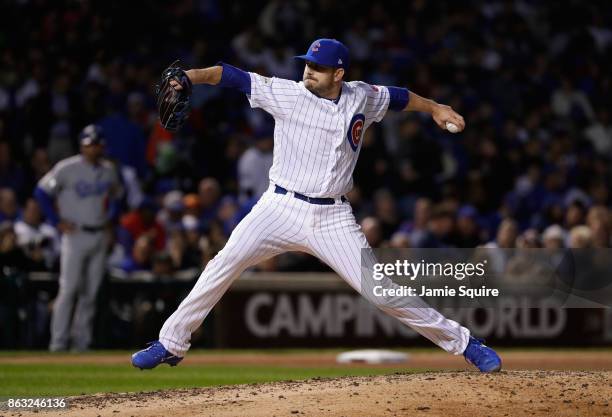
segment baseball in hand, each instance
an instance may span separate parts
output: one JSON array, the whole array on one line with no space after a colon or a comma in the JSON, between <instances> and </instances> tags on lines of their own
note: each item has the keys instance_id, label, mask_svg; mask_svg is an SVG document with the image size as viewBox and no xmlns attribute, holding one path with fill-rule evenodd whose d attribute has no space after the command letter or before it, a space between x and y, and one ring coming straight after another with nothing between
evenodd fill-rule
<instances>
[{"instance_id":1,"label":"baseball in hand","mask_svg":"<svg viewBox=\"0 0 612 417\"><path fill-rule=\"evenodd\" d=\"M446 122L446 129L451 133L457 133L459 130L458 126L453 123L449 122Z\"/></svg>"}]
</instances>

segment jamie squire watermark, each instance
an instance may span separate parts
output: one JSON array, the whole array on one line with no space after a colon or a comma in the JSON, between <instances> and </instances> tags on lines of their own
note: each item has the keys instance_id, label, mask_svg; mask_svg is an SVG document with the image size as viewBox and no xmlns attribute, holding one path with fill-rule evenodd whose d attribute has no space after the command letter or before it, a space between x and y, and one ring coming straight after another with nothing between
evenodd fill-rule
<instances>
[{"instance_id":1,"label":"jamie squire watermark","mask_svg":"<svg viewBox=\"0 0 612 417\"><path fill-rule=\"evenodd\" d=\"M386 297L390 296L394 297L398 296L419 297L455 297L455 296L471 298L492 296L496 297L500 295L500 291L495 288L488 288L484 285L479 288L472 288L465 286L461 286L457 289L446 286L443 288L428 288L424 286L417 288L410 286L400 286L393 288L384 288L379 285L373 288L374 295L378 297Z\"/></svg>"},{"instance_id":2,"label":"jamie squire watermark","mask_svg":"<svg viewBox=\"0 0 612 417\"><path fill-rule=\"evenodd\" d=\"M472 278L484 278L486 271L487 259L477 263L465 262L427 262L423 260L416 262L405 260L396 260L395 262L385 263L374 263L372 278L376 281L380 281L386 277L405 278L413 281L419 278L449 278L459 281ZM381 285L373 286L373 294L377 297L457 297L475 298L480 297L496 297L501 294L498 288L489 288L484 285L477 288L463 285L456 288L447 286L434 288L424 285L419 286L401 285L395 285L390 288L386 288ZM434 284L434 281L428 280L428 284Z\"/></svg>"}]
</instances>

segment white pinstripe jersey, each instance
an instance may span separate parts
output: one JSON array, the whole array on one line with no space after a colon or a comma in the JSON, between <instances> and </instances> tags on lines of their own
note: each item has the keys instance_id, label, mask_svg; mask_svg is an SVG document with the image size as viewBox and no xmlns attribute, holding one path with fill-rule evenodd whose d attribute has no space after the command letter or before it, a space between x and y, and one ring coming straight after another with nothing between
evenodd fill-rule
<instances>
[{"instance_id":1,"label":"white pinstripe jersey","mask_svg":"<svg viewBox=\"0 0 612 417\"><path fill-rule=\"evenodd\" d=\"M273 77L269 78L253 73L249 73L251 81L251 93L248 97L252 108L261 108L269 113L275 118L273 163L269 173L271 181L289 190L298 192L313 197L337 197L350 191L353 185L352 176L361 147L361 139L366 129L374 122L380 122L386 113L390 101L389 90L383 86L373 86L360 81L343 82L340 98L337 104L330 100L318 97L305 88L303 83Z\"/></svg>"}]
</instances>

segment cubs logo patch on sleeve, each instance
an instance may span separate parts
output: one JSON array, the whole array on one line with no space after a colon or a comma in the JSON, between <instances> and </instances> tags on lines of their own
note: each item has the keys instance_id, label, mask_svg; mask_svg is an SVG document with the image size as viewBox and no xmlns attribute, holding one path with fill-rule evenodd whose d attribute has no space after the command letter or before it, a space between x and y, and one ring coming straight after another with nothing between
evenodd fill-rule
<instances>
[{"instance_id":1,"label":"cubs logo patch on sleeve","mask_svg":"<svg viewBox=\"0 0 612 417\"><path fill-rule=\"evenodd\" d=\"M359 113L352 118L348 128L347 137L349 143L353 151L356 151L360 144L363 131L364 127L365 117L363 114Z\"/></svg>"}]
</instances>

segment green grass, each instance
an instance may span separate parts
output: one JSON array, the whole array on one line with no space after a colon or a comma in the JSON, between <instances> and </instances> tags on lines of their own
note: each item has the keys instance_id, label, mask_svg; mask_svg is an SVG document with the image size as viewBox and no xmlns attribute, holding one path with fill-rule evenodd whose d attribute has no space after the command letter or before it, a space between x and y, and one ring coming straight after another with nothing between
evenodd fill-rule
<instances>
[{"instance_id":1,"label":"green grass","mask_svg":"<svg viewBox=\"0 0 612 417\"><path fill-rule=\"evenodd\" d=\"M162 389L199 387L303 379L315 377L331 377L387 374L397 372L399 368L359 367L293 367L262 365L194 365L173 367L161 366L152 371L140 371L128 365L94 364L90 365L72 364L0 364L0 397L66 396L102 392L118 392L151 391Z\"/></svg>"},{"instance_id":2,"label":"green grass","mask_svg":"<svg viewBox=\"0 0 612 417\"><path fill-rule=\"evenodd\" d=\"M355 350L355 347L341 347L339 348L294 348L239 349L191 349L188 355L210 355L221 354L225 355L240 354L287 355L304 353L309 354L315 352L323 354L327 353L336 354L350 350ZM588 346L584 347L576 346L534 346L500 347L494 346L496 351L501 352L536 352L543 351L566 352L607 352L612 353L612 346ZM39 356L42 354L54 355L43 350L0 350L0 358L5 357L16 357ZM432 347L405 347L398 346L394 347L384 347L384 349L390 349L394 351L401 351L411 353L418 353L441 352L440 348ZM95 350L90 353L97 355L104 355L115 356L122 353L127 359L135 351L107 350ZM67 355L64 353L59 353L56 355Z\"/></svg>"},{"instance_id":3,"label":"green grass","mask_svg":"<svg viewBox=\"0 0 612 417\"><path fill-rule=\"evenodd\" d=\"M0 399L9 397L64 396L103 392L123 392L152 391L162 389L199 387L305 379L315 377L329 377L379 375L397 372L421 372L427 370L410 368L403 366L394 367L349 366L290 366L265 364L257 365L224 365L189 363L172 368L163 365L151 371L139 371L129 365L130 351L114 351L95 351L90 354L74 355L80 358L101 355L118 356L125 359L125 363L95 363L95 358L85 363L71 363L71 355L49 354L43 351L0 351L0 358L5 358L0 364ZM304 353L314 353L312 349L238 349L234 350L192 350L189 355L240 354L250 353L265 355L288 355ZM59 356L66 359L60 363L12 363L7 358L41 357L45 355L51 358ZM554 352L612 352L611 347L590 349L578 348L556 348ZM550 351L550 348L507 348L499 350L503 353L527 351ZM411 349L400 349L411 353L424 352L441 352L437 348L413 348ZM335 354L341 352L345 349L316 349L319 354Z\"/></svg>"}]
</instances>

